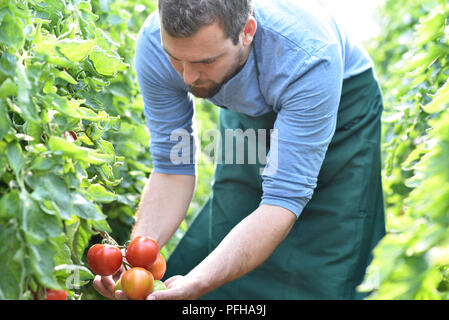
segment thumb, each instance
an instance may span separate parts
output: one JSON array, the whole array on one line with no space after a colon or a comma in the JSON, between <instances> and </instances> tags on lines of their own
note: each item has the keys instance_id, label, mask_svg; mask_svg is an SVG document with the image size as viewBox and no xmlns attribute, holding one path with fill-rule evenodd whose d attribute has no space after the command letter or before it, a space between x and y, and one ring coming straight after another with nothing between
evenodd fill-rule
<instances>
[{"instance_id":1,"label":"thumb","mask_svg":"<svg viewBox=\"0 0 449 320\"><path fill-rule=\"evenodd\" d=\"M146 300L174 300L178 299L178 296L179 294L176 289L165 289L167 290L156 291L147 296Z\"/></svg>"},{"instance_id":2,"label":"thumb","mask_svg":"<svg viewBox=\"0 0 449 320\"><path fill-rule=\"evenodd\" d=\"M117 301L118 300L128 300L128 298L125 293L121 290L117 290L114 295Z\"/></svg>"},{"instance_id":3,"label":"thumb","mask_svg":"<svg viewBox=\"0 0 449 320\"><path fill-rule=\"evenodd\" d=\"M179 275L175 275L164 281L164 285L168 288L170 287L171 283L183 277L184 276Z\"/></svg>"}]
</instances>

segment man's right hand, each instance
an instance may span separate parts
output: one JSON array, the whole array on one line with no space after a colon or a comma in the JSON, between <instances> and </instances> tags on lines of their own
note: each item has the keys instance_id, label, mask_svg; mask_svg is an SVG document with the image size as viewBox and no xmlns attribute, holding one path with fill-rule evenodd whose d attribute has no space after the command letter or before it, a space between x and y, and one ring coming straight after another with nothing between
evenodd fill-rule
<instances>
[{"instance_id":1,"label":"man's right hand","mask_svg":"<svg viewBox=\"0 0 449 320\"><path fill-rule=\"evenodd\" d=\"M140 235L149 235L157 241L161 248L164 246L175 232L185 217L194 193L196 177L189 175L180 175L157 173L151 174L142 194L138 209L135 215L136 221L131 236L131 240ZM113 276L96 276L93 282L94 288L103 296L110 299L127 299L126 295L120 290L115 291L114 288L124 271L123 265Z\"/></svg>"},{"instance_id":2,"label":"man's right hand","mask_svg":"<svg viewBox=\"0 0 449 320\"><path fill-rule=\"evenodd\" d=\"M124 271L123 264L120 269L112 276L102 276L96 275L93 281L93 285L96 290L103 296L110 299L120 299L118 300L126 299L126 297L122 291L120 290L115 291L115 286L117 282L121 277Z\"/></svg>"}]
</instances>

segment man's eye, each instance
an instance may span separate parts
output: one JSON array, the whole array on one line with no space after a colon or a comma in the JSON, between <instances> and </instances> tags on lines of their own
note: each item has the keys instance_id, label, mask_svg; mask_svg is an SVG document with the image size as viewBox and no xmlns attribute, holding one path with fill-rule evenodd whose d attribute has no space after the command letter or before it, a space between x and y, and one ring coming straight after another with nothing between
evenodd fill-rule
<instances>
[{"instance_id":1,"label":"man's eye","mask_svg":"<svg viewBox=\"0 0 449 320\"><path fill-rule=\"evenodd\" d=\"M211 64L215 62L217 60L209 60L202 63L206 64Z\"/></svg>"}]
</instances>

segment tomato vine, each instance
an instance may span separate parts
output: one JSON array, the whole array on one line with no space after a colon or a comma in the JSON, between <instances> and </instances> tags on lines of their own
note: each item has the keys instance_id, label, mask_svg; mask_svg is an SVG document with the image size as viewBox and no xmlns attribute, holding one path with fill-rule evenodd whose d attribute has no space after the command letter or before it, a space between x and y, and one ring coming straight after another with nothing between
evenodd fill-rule
<instances>
[{"instance_id":1,"label":"tomato vine","mask_svg":"<svg viewBox=\"0 0 449 320\"><path fill-rule=\"evenodd\" d=\"M68 290L70 299L80 298L81 287L89 282L94 276L86 266L86 249L92 237L101 232L114 232L125 239L128 235L133 221L133 213L152 164L147 148L149 137L143 117L142 106L132 66L135 35L146 17L155 7L154 1L140 1L138 11L136 2L59 0L45 1L12 0L0 3L0 255L0 299L33 299L33 293L41 289Z\"/></svg>"},{"instance_id":2,"label":"tomato vine","mask_svg":"<svg viewBox=\"0 0 449 320\"><path fill-rule=\"evenodd\" d=\"M387 235L375 249L374 258L360 290L372 292L370 299L449 299L449 232L449 201L449 50L449 4L442 0L408 1L402 0L385 0L380 8L379 15L381 34L371 48L385 99L385 109L383 125L384 185L387 213Z\"/></svg>"}]
</instances>

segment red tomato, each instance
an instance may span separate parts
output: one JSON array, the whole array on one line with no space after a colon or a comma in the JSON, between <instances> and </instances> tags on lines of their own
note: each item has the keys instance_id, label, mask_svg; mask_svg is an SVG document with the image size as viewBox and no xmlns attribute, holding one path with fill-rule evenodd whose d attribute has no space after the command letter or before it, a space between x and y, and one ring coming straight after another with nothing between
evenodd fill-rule
<instances>
[{"instance_id":1,"label":"red tomato","mask_svg":"<svg viewBox=\"0 0 449 320\"><path fill-rule=\"evenodd\" d=\"M112 275L117 272L120 267L121 267L123 258L122 253L119 249L113 246L101 244L95 244L89 249L87 257L88 263L91 269L95 274L103 276L107 276Z\"/></svg>"},{"instance_id":2,"label":"red tomato","mask_svg":"<svg viewBox=\"0 0 449 320\"><path fill-rule=\"evenodd\" d=\"M159 254L159 255L155 263L149 267L145 268L148 270L153 274L155 280L161 280L166 270L166 262L162 254Z\"/></svg>"},{"instance_id":3,"label":"red tomato","mask_svg":"<svg viewBox=\"0 0 449 320\"><path fill-rule=\"evenodd\" d=\"M133 300L143 300L153 291L154 285L154 279L152 274L147 270L143 268L138 267L134 267L124 272L121 278L121 284L123 292L127 295L127 297Z\"/></svg>"},{"instance_id":4,"label":"red tomato","mask_svg":"<svg viewBox=\"0 0 449 320\"><path fill-rule=\"evenodd\" d=\"M67 291L63 290L57 290L47 289L46 291L45 300L67 300L68 296L68 295Z\"/></svg>"},{"instance_id":5,"label":"red tomato","mask_svg":"<svg viewBox=\"0 0 449 320\"><path fill-rule=\"evenodd\" d=\"M147 236L139 236L132 240L127 249L126 254L126 260L134 267L140 267L145 268L150 266L155 263L158 257L160 251L159 246L155 240Z\"/></svg>"}]
</instances>

